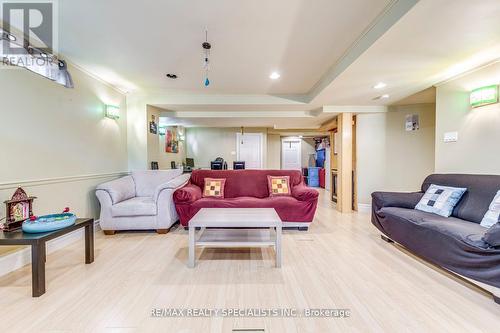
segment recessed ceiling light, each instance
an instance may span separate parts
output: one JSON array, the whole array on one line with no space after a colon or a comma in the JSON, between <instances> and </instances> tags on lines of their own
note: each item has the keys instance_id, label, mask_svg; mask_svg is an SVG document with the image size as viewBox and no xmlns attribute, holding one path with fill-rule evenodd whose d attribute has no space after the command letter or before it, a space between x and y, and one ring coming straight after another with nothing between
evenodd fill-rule
<instances>
[{"instance_id":1,"label":"recessed ceiling light","mask_svg":"<svg viewBox=\"0 0 500 333\"><path fill-rule=\"evenodd\" d=\"M380 82L378 83L372 88L377 89L382 89L386 87L387 86L384 82Z\"/></svg>"},{"instance_id":2,"label":"recessed ceiling light","mask_svg":"<svg viewBox=\"0 0 500 333\"><path fill-rule=\"evenodd\" d=\"M276 80L280 78L280 74L277 72L272 72L269 77L271 78L269 79Z\"/></svg>"},{"instance_id":3,"label":"recessed ceiling light","mask_svg":"<svg viewBox=\"0 0 500 333\"><path fill-rule=\"evenodd\" d=\"M167 76L167 77L171 79L177 79L177 76L178 75L169 73L165 75Z\"/></svg>"},{"instance_id":4,"label":"recessed ceiling light","mask_svg":"<svg viewBox=\"0 0 500 333\"><path fill-rule=\"evenodd\" d=\"M390 97L388 94L383 94L385 95L381 95L374 98L371 100L375 100L386 99Z\"/></svg>"}]
</instances>

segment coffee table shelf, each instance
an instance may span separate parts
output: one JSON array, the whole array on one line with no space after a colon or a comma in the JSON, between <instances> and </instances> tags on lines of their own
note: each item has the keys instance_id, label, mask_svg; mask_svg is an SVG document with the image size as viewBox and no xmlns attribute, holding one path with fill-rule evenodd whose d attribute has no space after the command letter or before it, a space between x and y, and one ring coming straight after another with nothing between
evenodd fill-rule
<instances>
[{"instance_id":1,"label":"coffee table shelf","mask_svg":"<svg viewBox=\"0 0 500 333\"><path fill-rule=\"evenodd\" d=\"M269 231L270 230L252 229L206 229L201 231L196 243L197 246L226 247L261 247L274 246L276 241Z\"/></svg>"},{"instance_id":2,"label":"coffee table shelf","mask_svg":"<svg viewBox=\"0 0 500 333\"><path fill-rule=\"evenodd\" d=\"M282 222L275 210L272 208L202 208L189 222L189 258L188 267L195 267L195 246L218 247L261 247L274 246L276 255L276 267L281 267L281 244ZM196 236L196 228L201 229Z\"/></svg>"}]
</instances>

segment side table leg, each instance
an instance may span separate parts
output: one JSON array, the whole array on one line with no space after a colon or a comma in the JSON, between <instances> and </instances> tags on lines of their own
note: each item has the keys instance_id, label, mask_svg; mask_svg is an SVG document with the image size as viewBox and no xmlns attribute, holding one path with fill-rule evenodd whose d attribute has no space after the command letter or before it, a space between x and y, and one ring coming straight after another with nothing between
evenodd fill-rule
<instances>
[{"instance_id":1,"label":"side table leg","mask_svg":"<svg viewBox=\"0 0 500 333\"><path fill-rule=\"evenodd\" d=\"M282 256L281 249L281 244L282 228L281 223L280 225L276 227L276 241L275 245L276 261L276 267L279 268L281 267Z\"/></svg>"},{"instance_id":2,"label":"side table leg","mask_svg":"<svg viewBox=\"0 0 500 333\"><path fill-rule=\"evenodd\" d=\"M93 220L92 222L85 226L85 263L88 264L92 263L94 260L94 227Z\"/></svg>"},{"instance_id":3,"label":"side table leg","mask_svg":"<svg viewBox=\"0 0 500 333\"><path fill-rule=\"evenodd\" d=\"M188 267L193 268L195 267L195 227L189 226L189 252Z\"/></svg>"},{"instance_id":4,"label":"side table leg","mask_svg":"<svg viewBox=\"0 0 500 333\"><path fill-rule=\"evenodd\" d=\"M32 297L39 297L45 293L45 242L40 242L31 245L32 274Z\"/></svg>"}]
</instances>

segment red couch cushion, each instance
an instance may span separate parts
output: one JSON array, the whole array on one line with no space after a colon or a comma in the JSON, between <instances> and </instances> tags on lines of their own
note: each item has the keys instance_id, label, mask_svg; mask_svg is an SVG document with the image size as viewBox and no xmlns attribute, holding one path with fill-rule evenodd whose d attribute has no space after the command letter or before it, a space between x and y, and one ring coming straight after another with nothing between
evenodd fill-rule
<instances>
[{"instance_id":1,"label":"red couch cushion","mask_svg":"<svg viewBox=\"0 0 500 333\"><path fill-rule=\"evenodd\" d=\"M204 178L225 178L224 197L227 198L250 197L261 198L265 198L269 197L268 182L267 176L290 176L290 187L298 185L302 183L302 176L300 170L194 170L191 177L191 183L194 184L203 189L204 187Z\"/></svg>"},{"instance_id":2,"label":"red couch cushion","mask_svg":"<svg viewBox=\"0 0 500 333\"><path fill-rule=\"evenodd\" d=\"M278 196L276 197L261 198L249 197L242 197L220 200L213 198L203 198L194 202L192 207L201 208L273 208L278 206L289 205L296 205L298 200L290 196Z\"/></svg>"}]
</instances>

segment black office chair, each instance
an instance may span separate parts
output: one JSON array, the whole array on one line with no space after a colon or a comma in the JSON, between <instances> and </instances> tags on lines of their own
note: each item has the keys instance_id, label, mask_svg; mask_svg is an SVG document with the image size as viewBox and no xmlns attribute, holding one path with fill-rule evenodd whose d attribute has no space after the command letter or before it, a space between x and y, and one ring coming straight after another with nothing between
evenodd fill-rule
<instances>
[{"instance_id":1,"label":"black office chair","mask_svg":"<svg viewBox=\"0 0 500 333\"><path fill-rule=\"evenodd\" d=\"M152 161L151 164L151 170L157 170L159 169L159 165L158 162Z\"/></svg>"},{"instance_id":2,"label":"black office chair","mask_svg":"<svg viewBox=\"0 0 500 333\"><path fill-rule=\"evenodd\" d=\"M233 161L233 168L234 170L238 170L245 169L245 162L243 161Z\"/></svg>"},{"instance_id":3,"label":"black office chair","mask_svg":"<svg viewBox=\"0 0 500 333\"><path fill-rule=\"evenodd\" d=\"M223 162L219 161L211 161L211 170L223 170Z\"/></svg>"},{"instance_id":4,"label":"black office chair","mask_svg":"<svg viewBox=\"0 0 500 333\"><path fill-rule=\"evenodd\" d=\"M213 161L211 163L211 169L214 170L227 170L227 164L222 157L218 157Z\"/></svg>"}]
</instances>

